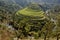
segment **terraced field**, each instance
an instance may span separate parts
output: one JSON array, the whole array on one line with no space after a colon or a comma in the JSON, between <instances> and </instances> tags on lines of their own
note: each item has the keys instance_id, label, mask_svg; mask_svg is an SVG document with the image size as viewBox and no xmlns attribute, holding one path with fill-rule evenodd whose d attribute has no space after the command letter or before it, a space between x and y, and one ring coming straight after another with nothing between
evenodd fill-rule
<instances>
[{"instance_id":1,"label":"terraced field","mask_svg":"<svg viewBox=\"0 0 60 40\"><path fill-rule=\"evenodd\" d=\"M45 18L45 16L44 11L43 11L40 9L37 10L32 8L27 7L23 9L18 11L16 14L18 15L21 14L27 16L36 17Z\"/></svg>"}]
</instances>

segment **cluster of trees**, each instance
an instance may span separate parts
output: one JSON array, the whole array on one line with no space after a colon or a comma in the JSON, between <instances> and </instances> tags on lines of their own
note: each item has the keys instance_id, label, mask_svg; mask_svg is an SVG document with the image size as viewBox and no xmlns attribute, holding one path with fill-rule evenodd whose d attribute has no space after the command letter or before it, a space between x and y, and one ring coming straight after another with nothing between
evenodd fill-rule
<instances>
[{"instance_id":1,"label":"cluster of trees","mask_svg":"<svg viewBox=\"0 0 60 40\"><path fill-rule=\"evenodd\" d=\"M20 38L28 37L29 36L37 38L42 37L44 37L44 40L46 40L46 38L52 37L52 33L55 27L55 25L53 21L52 21L48 18L42 20L38 20L38 19L33 20L29 18L22 18L22 21L20 18L17 22L16 18L14 19L14 23L13 27L16 31L17 37ZM15 17L16 17L16 16L15 15ZM45 36L42 36L43 35Z\"/></svg>"}]
</instances>

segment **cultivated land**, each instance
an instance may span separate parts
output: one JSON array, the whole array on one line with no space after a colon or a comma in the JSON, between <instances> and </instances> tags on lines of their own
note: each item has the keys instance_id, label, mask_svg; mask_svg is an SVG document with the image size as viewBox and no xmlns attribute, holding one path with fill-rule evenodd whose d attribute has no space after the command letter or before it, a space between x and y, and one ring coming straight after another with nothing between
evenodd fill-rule
<instances>
[{"instance_id":1,"label":"cultivated land","mask_svg":"<svg viewBox=\"0 0 60 40\"><path fill-rule=\"evenodd\" d=\"M21 14L27 16L37 17L41 17L41 19L44 15L44 12L40 10L36 10L26 7L26 8L21 10L17 12L17 15Z\"/></svg>"}]
</instances>

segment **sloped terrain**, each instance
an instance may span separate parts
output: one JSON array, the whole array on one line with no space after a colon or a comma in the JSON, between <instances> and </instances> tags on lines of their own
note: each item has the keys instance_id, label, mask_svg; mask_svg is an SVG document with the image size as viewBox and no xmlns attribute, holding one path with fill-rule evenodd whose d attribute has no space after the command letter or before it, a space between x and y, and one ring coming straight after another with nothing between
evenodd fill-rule
<instances>
[{"instance_id":1,"label":"sloped terrain","mask_svg":"<svg viewBox=\"0 0 60 40\"><path fill-rule=\"evenodd\" d=\"M33 4L32 5L21 10L20 10L15 14L20 15L21 15L33 17L36 17L39 18L37 17L41 18L45 18L45 14L41 7L37 5Z\"/></svg>"}]
</instances>

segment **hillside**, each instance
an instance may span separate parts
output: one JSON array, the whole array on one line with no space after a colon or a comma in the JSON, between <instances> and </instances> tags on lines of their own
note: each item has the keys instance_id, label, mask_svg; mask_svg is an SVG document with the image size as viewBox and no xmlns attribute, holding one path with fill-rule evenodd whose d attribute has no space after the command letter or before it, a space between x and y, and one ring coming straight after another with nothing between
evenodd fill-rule
<instances>
[{"instance_id":1,"label":"hillside","mask_svg":"<svg viewBox=\"0 0 60 40\"><path fill-rule=\"evenodd\" d=\"M23 15L31 17L36 17L39 18L37 17L41 18L45 18L45 16L44 12L40 6L36 4L32 4L32 5L23 9L18 11L16 14L19 15Z\"/></svg>"},{"instance_id":2,"label":"hillside","mask_svg":"<svg viewBox=\"0 0 60 40\"><path fill-rule=\"evenodd\" d=\"M24 39L29 40L27 39L32 40L36 40L34 39L38 40L42 40L40 39L45 40L55 40L53 39L58 40L59 40L60 36L60 0L0 0L0 40L26 40Z\"/></svg>"},{"instance_id":3,"label":"hillside","mask_svg":"<svg viewBox=\"0 0 60 40\"><path fill-rule=\"evenodd\" d=\"M60 0L37 0L39 1L35 0L14 0L15 2L16 3L22 6L26 6L27 4L35 2L36 3L43 4L47 3L46 4L52 5L51 4L57 5L56 4L58 5L60 2Z\"/></svg>"},{"instance_id":4,"label":"hillside","mask_svg":"<svg viewBox=\"0 0 60 40\"><path fill-rule=\"evenodd\" d=\"M14 10L12 11L16 11L21 8L23 8L21 6L15 3L11 0L0 0L0 8L4 8L6 10L11 11Z\"/></svg>"}]
</instances>

